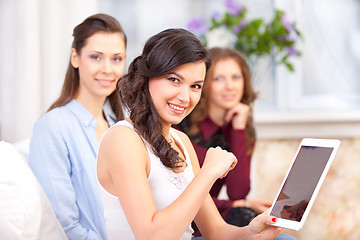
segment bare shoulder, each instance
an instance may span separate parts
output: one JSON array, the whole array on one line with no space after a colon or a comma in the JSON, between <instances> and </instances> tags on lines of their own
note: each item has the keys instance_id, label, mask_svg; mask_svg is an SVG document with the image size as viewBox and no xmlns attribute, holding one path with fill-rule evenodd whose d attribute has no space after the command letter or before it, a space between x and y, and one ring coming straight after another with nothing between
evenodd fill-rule
<instances>
[{"instance_id":1,"label":"bare shoulder","mask_svg":"<svg viewBox=\"0 0 360 240\"><path fill-rule=\"evenodd\" d=\"M101 141L98 154L97 163L97 175L100 183L107 191L116 196L122 201L134 201L133 197L130 197L129 194L139 195L139 191L147 186L147 178L150 171L150 166L149 155L144 142L138 133L134 130L126 126L117 125L109 129L104 135Z\"/></svg>"},{"instance_id":2,"label":"bare shoulder","mask_svg":"<svg viewBox=\"0 0 360 240\"><path fill-rule=\"evenodd\" d=\"M121 145L125 144L126 145L133 145L130 143L134 143L138 142L141 143L142 141L138 133L132 129L126 126L118 125L110 128L104 135L101 141L100 146L100 147L111 146L120 144Z\"/></svg>"},{"instance_id":3,"label":"bare shoulder","mask_svg":"<svg viewBox=\"0 0 360 240\"><path fill-rule=\"evenodd\" d=\"M144 143L138 133L129 127L118 125L111 128L105 133L101 141L99 149L99 154L98 161L102 161L104 159L109 162L115 161L117 162L121 161L128 162L129 157L132 157L132 159L143 159L147 152Z\"/></svg>"}]
</instances>

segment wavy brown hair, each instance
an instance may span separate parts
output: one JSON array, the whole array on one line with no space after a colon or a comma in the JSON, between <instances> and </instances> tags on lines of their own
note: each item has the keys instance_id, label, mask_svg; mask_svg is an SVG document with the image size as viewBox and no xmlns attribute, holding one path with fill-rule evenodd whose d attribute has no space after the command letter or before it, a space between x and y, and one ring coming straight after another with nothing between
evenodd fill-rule
<instances>
[{"instance_id":1,"label":"wavy brown hair","mask_svg":"<svg viewBox=\"0 0 360 240\"><path fill-rule=\"evenodd\" d=\"M120 23L113 17L106 14L95 14L87 18L81 23L74 28L73 33L73 37L72 48L74 48L79 55L82 49L87 43L87 41L90 37L99 32L112 33L120 33L124 40L126 48L127 42L127 38ZM70 102L75 96L78 90L79 86L79 70L73 67L70 60L69 61L68 66L60 97L52 104L48 110L49 111L57 107L63 106ZM118 120L123 119L123 114L121 100L116 91L115 91L106 98L110 100L111 107L116 116Z\"/></svg>"},{"instance_id":2,"label":"wavy brown hair","mask_svg":"<svg viewBox=\"0 0 360 240\"><path fill-rule=\"evenodd\" d=\"M209 69L211 62L208 56L208 52L197 38L193 34L186 30L182 29L167 29L151 37L145 44L142 54L134 59L130 65L127 74L122 77L118 83L117 89L119 90L122 101L130 113L130 118L139 134L151 145L153 151L160 159L164 165L170 168L175 168L179 166L178 152L172 148L163 135L163 129L162 122L155 108L149 92L149 78L162 76L170 72L178 67L187 63L191 63L201 61L205 63L207 71Z\"/></svg>"},{"instance_id":3,"label":"wavy brown hair","mask_svg":"<svg viewBox=\"0 0 360 240\"><path fill-rule=\"evenodd\" d=\"M250 106L250 112L245 129L247 142L246 145L247 153L252 154L253 145L256 139L256 134L255 129L253 125L252 106L257 96L257 94L252 87L250 70L246 60L239 52L233 49L227 48L220 48L216 47L209 50L210 57L212 61L212 66L216 65L219 60L228 59L230 58L235 60L239 66L242 72L244 80L244 92L243 96L239 102L246 104ZM203 88L201 98L198 105L194 109L190 115L188 116L190 125L188 133L190 137L200 133L199 121L200 122L209 116L209 104L210 88L212 81L215 68L211 67L207 73L205 82Z\"/></svg>"}]
</instances>

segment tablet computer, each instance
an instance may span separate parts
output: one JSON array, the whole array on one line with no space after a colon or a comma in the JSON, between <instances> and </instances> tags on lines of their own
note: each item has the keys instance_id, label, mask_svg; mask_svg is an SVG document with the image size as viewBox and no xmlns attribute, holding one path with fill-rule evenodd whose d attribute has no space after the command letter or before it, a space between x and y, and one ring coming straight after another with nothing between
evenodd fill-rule
<instances>
[{"instance_id":1,"label":"tablet computer","mask_svg":"<svg viewBox=\"0 0 360 240\"><path fill-rule=\"evenodd\" d=\"M304 138L300 144L290 167L275 199L270 209L270 215L277 218L277 222L271 225L277 226L294 230L300 230L304 224L321 186L328 171L340 144L340 140L330 139L322 139Z\"/></svg>"}]
</instances>

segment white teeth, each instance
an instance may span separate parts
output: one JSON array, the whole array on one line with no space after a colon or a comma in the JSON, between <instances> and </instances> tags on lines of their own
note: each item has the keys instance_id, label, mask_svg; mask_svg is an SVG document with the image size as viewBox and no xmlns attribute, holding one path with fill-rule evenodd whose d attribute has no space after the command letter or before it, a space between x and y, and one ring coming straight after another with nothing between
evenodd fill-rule
<instances>
[{"instance_id":1,"label":"white teeth","mask_svg":"<svg viewBox=\"0 0 360 240\"><path fill-rule=\"evenodd\" d=\"M172 104L169 104L170 107L178 111L182 111L186 108L182 107L179 107Z\"/></svg>"}]
</instances>

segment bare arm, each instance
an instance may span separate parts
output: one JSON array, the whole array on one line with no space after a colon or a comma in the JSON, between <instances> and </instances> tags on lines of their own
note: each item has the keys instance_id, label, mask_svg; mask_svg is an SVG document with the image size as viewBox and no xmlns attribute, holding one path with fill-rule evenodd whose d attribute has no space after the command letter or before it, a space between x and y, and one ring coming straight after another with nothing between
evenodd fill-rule
<instances>
[{"instance_id":1,"label":"bare arm","mask_svg":"<svg viewBox=\"0 0 360 240\"><path fill-rule=\"evenodd\" d=\"M206 240L229 239L272 239L279 235L283 228L274 227L266 224L267 223L274 223L274 218L268 215L268 211L258 216L251 222L249 226L241 228L226 223L221 216L218 211L212 199L208 193L206 198L198 212L195 218L196 223L203 236ZM182 139L188 150L191 158L195 176L196 175L199 174L205 166L207 160L206 159L203 166L200 170L199 164L197 160L196 153L190 142L187 138Z\"/></svg>"},{"instance_id":2,"label":"bare arm","mask_svg":"<svg viewBox=\"0 0 360 240\"><path fill-rule=\"evenodd\" d=\"M215 180L227 173L236 160L232 154L220 149L212 149L207 159L209 164L199 171L194 179L179 197L171 204L167 207L161 210L157 209L148 181L149 157L144 144L138 134L129 128L119 126L112 129L104 136L99 150L98 161L98 173L99 179L104 188L118 197L134 234L137 239L178 239L184 232L194 218L201 206ZM217 160L222 158L222 162Z\"/></svg>"}]
</instances>

